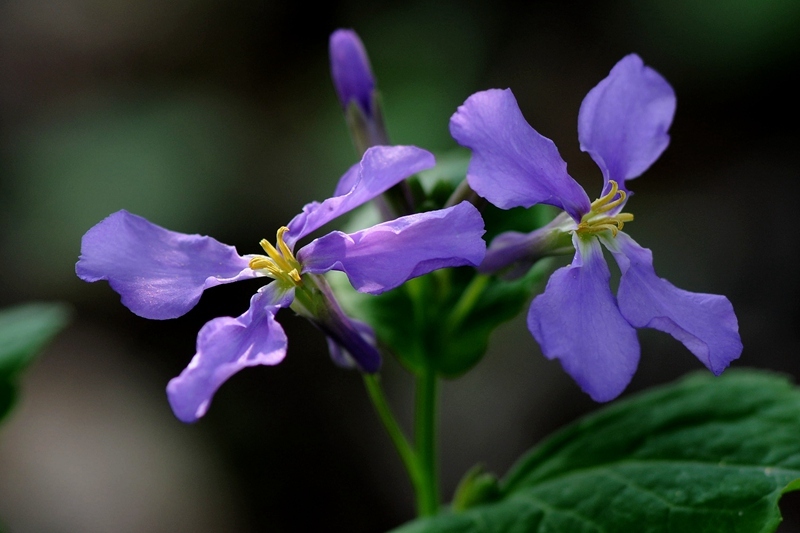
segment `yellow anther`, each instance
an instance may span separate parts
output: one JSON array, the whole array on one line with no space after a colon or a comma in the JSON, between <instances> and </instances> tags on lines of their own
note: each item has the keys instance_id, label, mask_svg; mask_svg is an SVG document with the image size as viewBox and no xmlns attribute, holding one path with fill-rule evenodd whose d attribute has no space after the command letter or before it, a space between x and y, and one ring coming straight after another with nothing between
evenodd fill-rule
<instances>
[{"instance_id":1,"label":"yellow anther","mask_svg":"<svg viewBox=\"0 0 800 533\"><path fill-rule=\"evenodd\" d=\"M283 270L290 270L291 268L289 264L281 253L270 243L266 239L262 239L259 243L269 257L269 258L273 260L276 265Z\"/></svg>"},{"instance_id":2,"label":"yellow anther","mask_svg":"<svg viewBox=\"0 0 800 533\"><path fill-rule=\"evenodd\" d=\"M268 258L261 256L254 256L249 262L249 266L252 270L256 270L263 269L272 270L276 267L274 263Z\"/></svg>"},{"instance_id":3,"label":"yellow anther","mask_svg":"<svg viewBox=\"0 0 800 533\"><path fill-rule=\"evenodd\" d=\"M618 191L618 186L617 182L613 180L609 180L609 185L611 186L611 190L605 195L592 202L591 207L593 211L595 207L601 206L606 204L613 199L616 195Z\"/></svg>"},{"instance_id":4,"label":"yellow anther","mask_svg":"<svg viewBox=\"0 0 800 533\"><path fill-rule=\"evenodd\" d=\"M289 227L283 226L277 230L276 241L280 250L284 257L295 259L292 252L286 244L283 238L284 234L289 231Z\"/></svg>"},{"instance_id":5,"label":"yellow anther","mask_svg":"<svg viewBox=\"0 0 800 533\"><path fill-rule=\"evenodd\" d=\"M599 213L607 212L613 209L622 204L626 201L627 195L625 191L619 191L619 196L617 199L607 203L604 205L599 207L596 212Z\"/></svg>"},{"instance_id":6,"label":"yellow anther","mask_svg":"<svg viewBox=\"0 0 800 533\"><path fill-rule=\"evenodd\" d=\"M628 194L624 190L619 190L618 185L614 180L609 180L610 191L605 195L592 202L590 211L583 216L575 231L581 235L592 235L606 231L611 231L613 238L624 227L624 223L633 221L634 217L629 213L620 213L610 216L602 216L612 210L625 203Z\"/></svg>"},{"instance_id":7,"label":"yellow anther","mask_svg":"<svg viewBox=\"0 0 800 533\"><path fill-rule=\"evenodd\" d=\"M611 190L605 195L591 203L591 214L595 215L612 210L626 201L627 193L623 190L619 190L617 182L613 180L609 180L609 185L611 186Z\"/></svg>"},{"instance_id":8,"label":"yellow anther","mask_svg":"<svg viewBox=\"0 0 800 533\"><path fill-rule=\"evenodd\" d=\"M276 240L277 248L264 238L259 243L268 256L257 255L252 258L249 263L249 267L254 270L260 270L264 274L277 280L281 280L290 284L298 285L303 281L300 272L301 266L284 240L283 237L288 230L288 227L282 227L278 230Z\"/></svg>"}]
</instances>

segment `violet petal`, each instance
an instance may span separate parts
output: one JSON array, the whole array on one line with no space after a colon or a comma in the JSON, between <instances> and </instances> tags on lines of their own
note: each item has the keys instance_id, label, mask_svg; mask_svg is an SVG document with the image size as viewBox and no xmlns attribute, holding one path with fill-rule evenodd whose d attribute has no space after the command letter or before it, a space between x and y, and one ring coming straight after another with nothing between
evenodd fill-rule
<instances>
[{"instance_id":1,"label":"violet petal","mask_svg":"<svg viewBox=\"0 0 800 533\"><path fill-rule=\"evenodd\" d=\"M639 245L625 233L619 232L615 238L604 238L603 241L615 257L622 273L618 294L619 306L624 317L635 327L649 327L668 333L681 342L715 375L719 375L731 362L741 355L742 345L738 330L738 322L730 302L725 296L690 292L677 288L666 280L657 276L653 268L651 251Z\"/></svg>"},{"instance_id":2,"label":"violet petal","mask_svg":"<svg viewBox=\"0 0 800 533\"><path fill-rule=\"evenodd\" d=\"M338 182L332 197L338 197L349 193L360 179L361 173L361 165L355 164L349 168L347 172L340 178Z\"/></svg>"},{"instance_id":3,"label":"violet petal","mask_svg":"<svg viewBox=\"0 0 800 533\"><path fill-rule=\"evenodd\" d=\"M111 215L90 229L82 238L81 253L75 272L84 281L108 280L111 288L121 295L123 304L140 317L154 319L168 319L183 315L196 305L204 290L218 285L255 277L255 273L248 268L248 259L239 255L234 247L223 244L210 237L172 232L154 224L141 217L122 210Z\"/></svg>"},{"instance_id":4,"label":"violet petal","mask_svg":"<svg viewBox=\"0 0 800 533\"><path fill-rule=\"evenodd\" d=\"M300 250L297 257L303 266L304 272L318 274L333 270L339 270L346 273L352 285L360 292L379 294L396 287L408 280L440 268L480 264L485 254L485 243L481 237L485 231L483 221L477 209L467 201L450 208L406 216L351 234L333 232L312 242Z\"/></svg>"},{"instance_id":5,"label":"violet petal","mask_svg":"<svg viewBox=\"0 0 800 533\"><path fill-rule=\"evenodd\" d=\"M618 396L629 383L638 365L640 349L635 330L621 315L609 286L610 274L599 243L594 237L585 241L574 235L576 251L572 264L559 269L550 277L544 293L534 299L528 314L528 327L548 359L558 358L567 373L596 401L608 401Z\"/></svg>"},{"instance_id":6,"label":"violet petal","mask_svg":"<svg viewBox=\"0 0 800 533\"><path fill-rule=\"evenodd\" d=\"M505 209L521 206L528 207L538 203L553 205L566 210L577 222L590 208L590 202L585 192L575 180L568 175L566 165L552 141L536 132L525 120L510 89L502 90L494 89L476 93L469 97L450 119L450 131L455 140L473 151L467 174L468 183L474 191L498 207Z\"/></svg>"},{"instance_id":7,"label":"violet petal","mask_svg":"<svg viewBox=\"0 0 800 533\"><path fill-rule=\"evenodd\" d=\"M330 198L322 202L312 202L305 205L302 212L293 218L288 225L289 229L285 236L285 242L293 248L297 241L328 222L373 199L404 179L424 170L431 168L435 165L435 159L431 153L413 146L378 146L367 149L360 163L353 166L340 180L337 192L342 192L342 182L352 186L345 194ZM357 173L356 179L351 173Z\"/></svg>"},{"instance_id":8,"label":"violet petal","mask_svg":"<svg viewBox=\"0 0 800 533\"><path fill-rule=\"evenodd\" d=\"M272 298L269 292L260 292L252 297L249 309L238 318L220 317L207 322L197 335L197 353L183 372L168 383L167 390L168 399L176 417L184 422L191 423L204 416L215 393L224 382L241 369L257 365L274 365L280 363L286 355L287 339L282 327L275 321L274 315L281 307L268 304Z\"/></svg>"},{"instance_id":9,"label":"violet petal","mask_svg":"<svg viewBox=\"0 0 800 533\"><path fill-rule=\"evenodd\" d=\"M651 68L645 66L637 54L629 54L614 66L609 75L590 91L582 102L579 114L578 126L581 149L589 154L602 170L605 183L613 179L624 189L624 182L639 176L653 164L667 147L670 138L667 132L671 124L676 106L676 99L673 89L663 77Z\"/></svg>"}]
</instances>

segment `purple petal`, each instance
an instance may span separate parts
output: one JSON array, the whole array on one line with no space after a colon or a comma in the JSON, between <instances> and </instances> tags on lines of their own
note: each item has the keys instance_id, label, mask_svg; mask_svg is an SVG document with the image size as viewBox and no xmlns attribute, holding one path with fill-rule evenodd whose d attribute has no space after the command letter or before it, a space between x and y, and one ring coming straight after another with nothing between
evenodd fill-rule
<instances>
[{"instance_id":1,"label":"purple petal","mask_svg":"<svg viewBox=\"0 0 800 533\"><path fill-rule=\"evenodd\" d=\"M528 207L538 203L550 204L566 210L576 221L591 208L589 198L577 182L567 174L566 165L553 142L535 131L525 120L510 89L502 90L495 89L472 94L450 119L450 131L455 140L474 151L467 173L468 181L473 190L493 204L503 209L521 206Z\"/></svg>"},{"instance_id":2,"label":"purple petal","mask_svg":"<svg viewBox=\"0 0 800 533\"><path fill-rule=\"evenodd\" d=\"M719 375L731 362L741 355L742 345L738 330L738 323L731 303L724 296L689 292L675 287L667 281L657 276L653 268L651 251L642 247L626 234L621 232L614 238L603 240L619 264L622 274L618 295L620 309L624 317L635 327L649 327L668 333L681 342L715 375Z\"/></svg>"},{"instance_id":3,"label":"purple petal","mask_svg":"<svg viewBox=\"0 0 800 533\"><path fill-rule=\"evenodd\" d=\"M352 30L339 29L330 36L329 44L330 64L333 83L342 108L346 110L351 101L355 101L367 116L373 116L372 99L375 82L371 69L366 51L357 34Z\"/></svg>"},{"instance_id":4,"label":"purple petal","mask_svg":"<svg viewBox=\"0 0 800 533\"><path fill-rule=\"evenodd\" d=\"M295 299L295 288L284 288L278 283L272 282L258 289L258 294L260 294L261 305L283 308L289 308Z\"/></svg>"},{"instance_id":5,"label":"purple petal","mask_svg":"<svg viewBox=\"0 0 800 533\"><path fill-rule=\"evenodd\" d=\"M654 70L644 65L640 57L631 53L616 64L608 76L589 92L581 105L578 124L581 149L589 154L602 170L606 185L609 179L614 180L624 189L624 181L636 178L654 163L669 144L668 130L671 124L676 106L676 98L672 88L663 77Z\"/></svg>"},{"instance_id":6,"label":"purple petal","mask_svg":"<svg viewBox=\"0 0 800 533\"><path fill-rule=\"evenodd\" d=\"M255 277L255 273L248 268L248 259L239 255L234 247L223 244L211 237L173 232L151 223L145 219L122 210L111 215L93 227L83 236L80 257L76 267L77 276L88 282L108 280L111 288L121 295L123 304L136 314L145 318L156 319L174 318L183 315L196 305L205 289L222 284Z\"/></svg>"},{"instance_id":7,"label":"purple petal","mask_svg":"<svg viewBox=\"0 0 800 533\"><path fill-rule=\"evenodd\" d=\"M466 201L450 208L403 217L351 234L333 232L314 241L299 251L298 258L305 272L317 274L339 269L347 274L352 285L360 292L378 294L396 287L408 280L440 268L480 264L485 254L485 243L481 237L484 232L483 220L475 207Z\"/></svg>"},{"instance_id":8,"label":"purple petal","mask_svg":"<svg viewBox=\"0 0 800 533\"><path fill-rule=\"evenodd\" d=\"M333 197L337 197L342 196L350 192L360 179L361 173L361 167L359 164L355 164L339 179Z\"/></svg>"},{"instance_id":9,"label":"purple petal","mask_svg":"<svg viewBox=\"0 0 800 533\"><path fill-rule=\"evenodd\" d=\"M547 359L559 358L566 372L596 401L608 401L618 396L630 382L639 362L639 345L634 328L621 315L609 286L610 274L599 243L594 237L584 242L579 236L573 236L577 252L571 265L559 269L551 276L544 293L534 299L528 315L528 327Z\"/></svg>"},{"instance_id":10,"label":"purple petal","mask_svg":"<svg viewBox=\"0 0 800 533\"><path fill-rule=\"evenodd\" d=\"M345 193L328 199L321 203L313 202L304 206L303 212L294 217L288 226L290 228L284 239L291 248L300 239L328 222L376 197L406 178L435 165L435 159L431 153L413 146L378 146L367 149L360 163L353 166L341 179L336 192L342 192L343 184L350 185L350 189Z\"/></svg>"},{"instance_id":11,"label":"purple petal","mask_svg":"<svg viewBox=\"0 0 800 533\"><path fill-rule=\"evenodd\" d=\"M258 365L274 365L280 363L286 355L287 340L283 330L273 317L280 307L276 305L270 305L271 295L267 292L260 292L252 297L249 310L237 318L220 317L207 322L198 334L196 355L181 374L170 381L167 387L168 399L177 418L186 423L194 422L205 414L216 391L230 377L243 368Z\"/></svg>"}]
</instances>

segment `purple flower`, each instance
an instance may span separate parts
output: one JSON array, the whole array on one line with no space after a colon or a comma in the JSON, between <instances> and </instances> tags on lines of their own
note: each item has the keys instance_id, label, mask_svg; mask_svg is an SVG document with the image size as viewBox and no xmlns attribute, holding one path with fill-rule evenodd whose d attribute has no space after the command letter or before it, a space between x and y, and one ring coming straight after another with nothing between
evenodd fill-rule
<instances>
[{"instance_id":1,"label":"purple flower","mask_svg":"<svg viewBox=\"0 0 800 533\"><path fill-rule=\"evenodd\" d=\"M562 251L570 242L575 254L571 264L553 273L543 294L535 298L528 313L528 327L547 358L558 358L566 370L595 401L608 401L619 395L630 381L638 363L640 349L634 328L648 327L667 332L684 344L716 376L741 354L742 346L732 305L724 296L686 292L654 274L651 251L643 248L621 230L634 216L623 211L628 195L625 182L639 176L662 154L669 142L668 130L675 111L675 93L664 79L634 54L624 57L599 84L590 91L581 105L578 123L580 146L600 167L604 180L603 195L593 202L570 175L553 142L533 130L524 119L510 90L489 90L472 95L451 118L450 129L455 140L473 151L467 176L470 186L492 203L503 209L545 203L565 210L552 223L529 234L511 232L498 236L492 243L480 268L484 273L510 268L518 273L542 255ZM622 273L616 298L609 288L610 273L603 255L601 243L612 253Z\"/></svg>"},{"instance_id":2,"label":"purple flower","mask_svg":"<svg viewBox=\"0 0 800 533\"><path fill-rule=\"evenodd\" d=\"M238 318L222 317L211 320L198 333L196 355L181 375L171 380L167 388L169 401L178 419L191 423L204 415L215 392L231 375L248 366L278 364L286 355L287 339L274 314L285 306L306 317L327 335L334 362L346 365L354 364L367 373L379 370L380 362L369 326L344 316L322 274L331 270L344 271L357 291L378 294L399 286L407 280L439 268L480 264L485 252L482 217L472 205L463 203L448 209L406 216L350 234L334 231L293 252L296 242L339 216L371 200L406 177L435 165L433 155L416 147L374 147L340 179L334 196L320 203L310 202L287 226L278 230L276 246L263 239L261 243L266 255L239 255L236 249L207 236L189 235L169 231L125 211L114 213L84 234L76 274L85 281L108 280L112 288L122 296L122 303L139 316L152 319L166 319L181 316L194 307L207 287L263 276L274 280L253 295L248 310Z\"/></svg>"}]
</instances>

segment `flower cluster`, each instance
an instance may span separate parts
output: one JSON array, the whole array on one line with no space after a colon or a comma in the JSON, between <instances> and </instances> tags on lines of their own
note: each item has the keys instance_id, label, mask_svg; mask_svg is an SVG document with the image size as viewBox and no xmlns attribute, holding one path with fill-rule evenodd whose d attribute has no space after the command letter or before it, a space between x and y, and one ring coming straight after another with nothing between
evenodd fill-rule
<instances>
[{"instance_id":1,"label":"flower cluster","mask_svg":"<svg viewBox=\"0 0 800 533\"><path fill-rule=\"evenodd\" d=\"M327 336L333 362L370 373L379 371L381 361L370 325L346 316L322 274L334 270L343 271L356 291L377 295L437 269L467 265L504 278L522 275L542 256L574 252L572 263L553 272L544 292L533 300L528 313L528 328L547 358L559 358L564 368L595 401L607 401L619 395L631 380L641 355L635 328L656 328L677 338L715 374L721 373L743 350L732 304L723 296L682 291L655 274L651 253L621 230L634 216L625 210L630 194L626 184L649 168L667 147L676 98L668 82L634 54L624 57L584 99L578 116L579 145L599 166L605 183L595 202L569 174L553 142L536 132L524 119L511 90L488 90L471 95L449 121L454 139L473 151L466 179L473 191L501 209L548 204L564 210L552 222L530 233L507 232L495 237L488 251L483 240L484 224L479 211L468 201L443 209L393 218L392 213L413 212L414 201L403 187L406 178L434 166L433 155L412 146L388 146L374 79L364 47L354 32L340 29L331 36L331 68L334 85L362 160L341 177L331 199L307 204L297 216L278 230L275 245L262 239L263 254L244 255L210 237L172 232L125 211L116 212L86 232L75 272L85 281L107 280L131 311L148 319L167 319L182 316L198 303L204 289L245 279L262 278L273 280L258 290L242 316L213 318L198 332L196 356L166 390L176 417L189 423L204 415L216 390L233 374L250 365L277 365L286 355L287 339L274 315L287 306L309 320ZM396 209L383 209L385 222L353 233L333 231L294 251L298 242L334 219L385 194ZM617 295L613 295L603 247L611 253L622 272Z\"/></svg>"},{"instance_id":2,"label":"flower cluster","mask_svg":"<svg viewBox=\"0 0 800 533\"><path fill-rule=\"evenodd\" d=\"M248 310L238 317L222 317L209 321L198 333L196 354L186 369L169 383L167 390L170 403L178 419L191 423L204 415L215 392L231 375L248 366L277 364L286 356L287 339L274 314L286 306L315 323L327 336L334 361L344 365L355 364L362 372L377 372L381 359L372 342L371 328L344 315L321 274L335 269L345 273L356 290L376 295L396 287L408 280L441 268L468 265L477 266L485 255L483 220L475 207L465 202L447 209L405 216L350 234L334 231L293 252L297 242L332 220L373 199L412 174L434 166L433 155L416 147L373 147L340 179L333 197L321 202L311 202L277 233L276 246L263 239L261 243L266 255L239 255L235 248L221 243L210 237L172 232L125 211L116 212L89 230L83 238L76 274L88 283L105 279L122 298L122 303L139 316L152 319L168 319L183 315L197 304L205 288L257 277L273 279L253 296Z\"/></svg>"},{"instance_id":3,"label":"flower cluster","mask_svg":"<svg viewBox=\"0 0 800 533\"><path fill-rule=\"evenodd\" d=\"M535 298L528 313L527 326L547 358L559 358L564 368L593 399L603 402L617 397L631 380L638 364L640 352L635 329L646 327L665 331L680 341L717 376L742 352L737 320L730 303L724 296L686 292L654 274L652 254L621 230L634 216L623 211L629 195L626 182L643 174L667 148L676 99L673 90L664 78L633 54L623 58L585 98L579 111L578 130L581 149L589 154L602 171L604 186L600 198L593 202L569 173L553 142L535 131L524 119L511 90L489 90L471 95L452 117L450 127L453 138L473 151L467 176L471 188L499 208L528 207L542 202L564 210L552 223L529 234L510 232L495 237L481 266L481 271L520 273L542 255L563 253L570 240L575 254L571 264L555 271L542 294ZM622 273L616 298L609 287L610 274L601 245L611 252Z\"/></svg>"}]
</instances>

